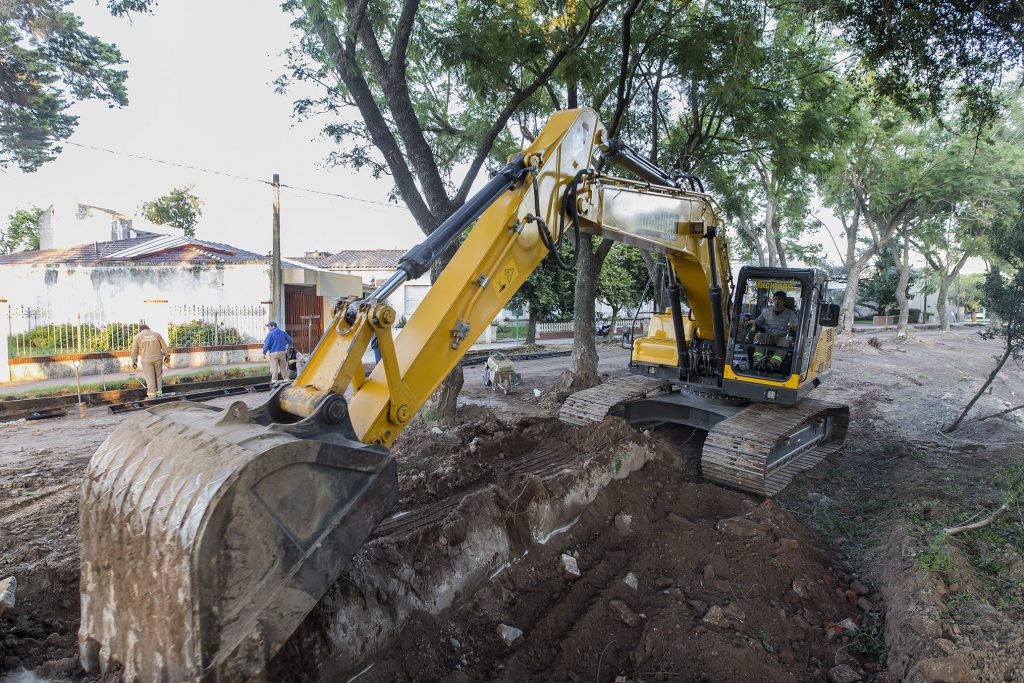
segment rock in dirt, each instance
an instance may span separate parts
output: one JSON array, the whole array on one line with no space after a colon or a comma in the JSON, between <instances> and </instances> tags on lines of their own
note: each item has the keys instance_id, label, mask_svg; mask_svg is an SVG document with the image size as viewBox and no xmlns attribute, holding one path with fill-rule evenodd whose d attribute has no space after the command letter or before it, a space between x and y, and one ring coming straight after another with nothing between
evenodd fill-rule
<instances>
[{"instance_id":1,"label":"rock in dirt","mask_svg":"<svg viewBox=\"0 0 1024 683\"><path fill-rule=\"evenodd\" d=\"M864 584L858 580L854 580L849 586L850 590L854 591L857 595L862 596L866 596L869 592L868 588Z\"/></svg>"},{"instance_id":2,"label":"rock in dirt","mask_svg":"<svg viewBox=\"0 0 1024 683\"><path fill-rule=\"evenodd\" d=\"M638 580L636 576L633 572L628 572L622 581L633 590L637 590L639 585Z\"/></svg>"},{"instance_id":3,"label":"rock in dirt","mask_svg":"<svg viewBox=\"0 0 1024 683\"><path fill-rule=\"evenodd\" d=\"M740 621L743 621L747 618L745 613L736 602L729 602L722 610L727 617Z\"/></svg>"},{"instance_id":4,"label":"rock in dirt","mask_svg":"<svg viewBox=\"0 0 1024 683\"><path fill-rule=\"evenodd\" d=\"M571 555L566 554L562 554L561 557L562 573L563 577L569 580L575 580L581 577L581 572L578 566L577 560Z\"/></svg>"},{"instance_id":5,"label":"rock in dirt","mask_svg":"<svg viewBox=\"0 0 1024 683\"><path fill-rule=\"evenodd\" d=\"M721 607L716 605L711 607L704 616L703 620L704 622L717 627L724 628L728 626L728 621Z\"/></svg>"},{"instance_id":6,"label":"rock in dirt","mask_svg":"<svg viewBox=\"0 0 1024 683\"><path fill-rule=\"evenodd\" d=\"M522 637L523 633L520 629L506 624L499 624L496 630L498 635L505 644L506 646L510 646L517 640Z\"/></svg>"},{"instance_id":7,"label":"rock in dirt","mask_svg":"<svg viewBox=\"0 0 1024 683\"><path fill-rule=\"evenodd\" d=\"M858 672L850 666L843 664L829 669L828 674L828 680L832 683L856 683L862 679Z\"/></svg>"},{"instance_id":8,"label":"rock in dirt","mask_svg":"<svg viewBox=\"0 0 1024 683\"><path fill-rule=\"evenodd\" d=\"M970 670L965 661L959 657L926 658L917 664L916 671L929 683L961 683L967 680Z\"/></svg>"},{"instance_id":9,"label":"rock in dirt","mask_svg":"<svg viewBox=\"0 0 1024 683\"><path fill-rule=\"evenodd\" d=\"M617 600L613 600L609 603L609 607L618 618L629 627L634 627L638 625L640 621L640 617L621 601Z\"/></svg>"},{"instance_id":10,"label":"rock in dirt","mask_svg":"<svg viewBox=\"0 0 1024 683\"><path fill-rule=\"evenodd\" d=\"M79 671L79 659L75 657L62 658L64 659L46 661L36 672L45 679L56 678L62 678Z\"/></svg>"},{"instance_id":11,"label":"rock in dirt","mask_svg":"<svg viewBox=\"0 0 1024 683\"><path fill-rule=\"evenodd\" d=\"M866 612L870 612L874 609L874 605L870 601L862 597L857 600L857 605L862 611Z\"/></svg>"},{"instance_id":12,"label":"rock in dirt","mask_svg":"<svg viewBox=\"0 0 1024 683\"><path fill-rule=\"evenodd\" d=\"M15 592L17 585L17 580L13 575L0 581L0 616L13 611L15 606Z\"/></svg>"},{"instance_id":13,"label":"rock in dirt","mask_svg":"<svg viewBox=\"0 0 1024 683\"><path fill-rule=\"evenodd\" d=\"M726 534L739 537L751 537L765 533L765 528L751 520L741 517L734 517L720 520L716 525L717 530Z\"/></svg>"},{"instance_id":14,"label":"rock in dirt","mask_svg":"<svg viewBox=\"0 0 1024 683\"><path fill-rule=\"evenodd\" d=\"M433 434L437 435L441 435L443 434L443 430L436 426L432 426L430 430Z\"/></svg>"},{"instance_id":15,"label":"rock in dirt","mask_svg":"<svg viewBox=\"0 0 1024 683\"><path fill-rule=\"evenodd\" d=\"M797 550L799 547L799 543L796 539L786 538L780 538L779 542L783 550Z\"/></svg>"},{"instance_id":16,"label":"rock in dirt","mask_svg":"<svg viewBox=\"0 0 1024 683\"><path fill-rule=\"evenodd\" d=\"M618 513L614 519L614 526L619 533L623 535L628 535L631 529L632 519L631 515L624 513Z\"/></svg>"},{"instance_id":17,"label":"rock in dirt","mask_svg":"<svg viewBox=\"0 0 1024 683\"><path fill-rule=\"evenodd\" d=\"M708 611L707 605L702 601L695 599L691 599L686 601L697 617L704 617Z\"/></svg>"}]
</instances>

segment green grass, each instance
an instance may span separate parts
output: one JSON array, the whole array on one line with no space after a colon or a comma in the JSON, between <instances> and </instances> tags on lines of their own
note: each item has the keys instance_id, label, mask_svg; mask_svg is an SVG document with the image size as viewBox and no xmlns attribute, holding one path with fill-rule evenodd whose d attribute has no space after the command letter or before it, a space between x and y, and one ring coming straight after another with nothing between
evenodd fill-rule
<instances>
[{"instance_id":1,"label":"green grass","mask_svg":"<svg viewBox=\"0 0 1024 683\"><path fill-rule=\"evenodd\" d=\"M216 380L258 376L268 374L266 367L254 367L232 368L224 370L200 370L195 372L175 375L165 378L163 382L165 386ZM0 400L13 400L52 397L77 394L77 386L73 384L59 385L3 395ZM82 394L145 387L144 381L141 377L122 380L109 380L105 382L82 383L81 388Z\"/></svg>"}]
</instances>

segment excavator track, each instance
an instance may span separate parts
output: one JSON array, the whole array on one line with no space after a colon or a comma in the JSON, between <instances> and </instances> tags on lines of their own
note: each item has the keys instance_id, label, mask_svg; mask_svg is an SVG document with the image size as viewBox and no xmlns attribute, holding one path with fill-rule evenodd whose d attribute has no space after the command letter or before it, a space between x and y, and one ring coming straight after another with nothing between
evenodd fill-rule
<instances>
[{"instance_id":1,"label":"excavator track","mask_svg":"<svg viewBox=\"0 0 1024 683\"><path fill-rule=\"evenodd\" d=\"M613 379L598 386L574 393L565 400L559 412L559 420L565 423L579 426L584 424L601 422L614 408L626 402L666 392L672 387L668 380L634 375L629 375Z\"/></svg>"},{"instance_id":2,"label":"excavator track","mask_svg":"<svg viewBox=\"0 0 1024 683\"><path fill-rule=\"evenodd\" d=\"M849 419L848 406L804 398L798 405L752 404L718 422L707 432L701 460L704 479L726 486L768 497L774 496L786 487L799 472L809 469L839 449L845 440ZM669 381L639 376L625 376L574 394L565 401L559 413L561 422L577 425L599 422L625 404L669 392L672 386Z\"/></svg>"},{"instance_id":3,"label":"excavator track","mask_svg":"<svg viewBox=\"0 0 1024 683\"><path fill-rule=\"evenodd\" d=\"M798 405L788 407L770 404L752 404L734 416L719 422L709 431L704 444L701 463L703 476L711 481L767 497L774 496L789 484L798 473L812 467L840 449L845 439L849 421L849 406L804 398Z\"/></svg>"}]
</instances>

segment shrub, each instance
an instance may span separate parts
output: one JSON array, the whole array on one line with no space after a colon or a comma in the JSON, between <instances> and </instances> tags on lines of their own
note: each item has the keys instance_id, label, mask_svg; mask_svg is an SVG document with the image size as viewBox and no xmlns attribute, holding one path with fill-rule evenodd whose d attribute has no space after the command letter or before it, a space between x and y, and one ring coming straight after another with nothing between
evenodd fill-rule
<instances>
[{"instance_id":1,"label":"shrub","mask_svg":"<svg viewBox=\"0 0 1024 683\"><path fill-rule=\"evenodd\" d=\"M195 320L188 323L169 326L169 346L176 348L185 348L218 345L230 345L243 343L242 337L237 329L223 326L218 329L215 324Z\"/></svg>"}]
</instances>

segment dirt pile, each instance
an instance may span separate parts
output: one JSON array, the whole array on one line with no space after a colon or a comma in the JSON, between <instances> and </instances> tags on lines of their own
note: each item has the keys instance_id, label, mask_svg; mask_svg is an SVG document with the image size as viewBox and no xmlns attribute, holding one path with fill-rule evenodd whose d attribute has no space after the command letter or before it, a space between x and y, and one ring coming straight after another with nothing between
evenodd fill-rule
<instances>
[{"instance_id":1,"label":"dirt pile","mask_svg":"<svg viewBox=\"0 0 1024 683\"><path fill-rule=\"evenodd\" d=\"M472 427L435 438L451 442L434 453L425 434L403 445L405 477L423 484L403 487L406 517L430 499L453 495L463 502L451 512L414 531L398 529L367 548L346 580L322 603L276 664L275 675L296 679L338 680L366 669L360 681L583 680L821 680L832 670L857 680L879 667L856 654L869 622L862 600L866 589L820 549L820 541L789 513L745 495L696 481L701 437L684 428L642 434L611 418L597 428L574 429L550 420L524 420L512 425L476 421ZM388 616L412 606L402 621L377 622L378 647L391 640L388 649L357 658L350 648L367 624L351 619L353 607ZM472 544L477 559L488 554L485 571L466 577L465 547ZM573 501L583 490L593 494L589 503L550 511L549 501ZM607 478L595 490L593 471L636 470ZM459 586L441 601L429 585ZM551 532L541 537L533 527L543 518ZM485 481L488 486L464 499L466 491ZM393 597L407 594L401 607Z\"/></svg>"}]
</instances>

